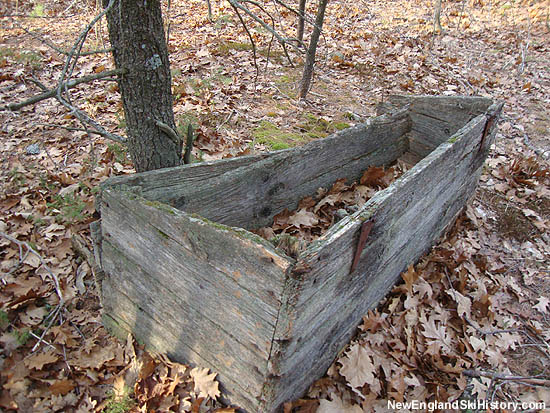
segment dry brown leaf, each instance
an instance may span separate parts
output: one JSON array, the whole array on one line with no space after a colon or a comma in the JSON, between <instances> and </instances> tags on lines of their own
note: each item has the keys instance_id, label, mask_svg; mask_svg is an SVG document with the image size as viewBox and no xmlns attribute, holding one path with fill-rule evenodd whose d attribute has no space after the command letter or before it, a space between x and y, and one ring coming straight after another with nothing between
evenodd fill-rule
<instances>
[{"instance_id":1,"label":"dry brown leaf","mask_svg":"<svg viewBox=\"0 0 550 413\"><path fill-rule=\"evenodd\" d=\"M538 303L532 307L544 314L547 314L550 309L549 304L550 306L550 300L548 297L542 296L538 298Z\"/></svg>"},{"instance_id":2,"label":"dry brown leaf","mask_svg":"<svg viewBox=\"0 0 550 413\"><path fill-rule=\"evenodd\" d=\"M319 220L317 216L313 213L303 209L301 209L296 213L290 216L287 222L297 228L306 227L312 227L318 224Z\"/></svg>"},{"instance_id":3,"label":"dry brown leaf","mask_svg":"<svg viewBox=\"0 0 550 413\"><path fill-rule=\"evenodd\" d=\"M370 355L362 345L355 342L346 353L345 357L340 358L339 363L343 365L340 370L340 374L345 377L347 381L352 388L359 388L366 384L372 384L376 380L374 374L376 370Z\"/></svg>"},{"instance_id":4,"label":"dry brown leaf","mask_svg":"<svg viewBox=\"0 0 550 413\"><path fill-rule=\"evenodd\" d=\"M209 397L215 400L220 396L219 385L215 378L218 373L213 373L209 374L209 369L207 368L202 369L198 367L191 369L190 375L194 381L194 390L199 396L205 398Z\"/></svg>"},{"instance_id":5,"label":"dry brown leaf","mask_svg":"<svg viewBox=\"0 0 550 413\"><path fill-rule=\"evenodd\" d=\"M52 394L57 396L60 395L65 395L71 391L76 387L76 383L72 380L68 379L64 379L62 380L58 380L53 383L49 386L49 389Z\"/></svg>"},{"instance_id":6,"label":"dry brown leaf","mask_svg":"<svg viewBox=\"0 0 550 413\"><path fill-rule=\"evenodd\" d=\"M320 404L318 410L317 408L317 413L363 413L363 409L357 405L353 405L346 403L340 398L334 394L332 396L332 400L322 399L320 400Z\"/></svg>"},{"instance_id":7,"label":"dry brown leaf","mask_svg":"<svg viewBox=\"0 0 550 413\"><path fill-rule=\"evenodd\" d=\"M41 370L45 365L53 363L59 360L59 356L55 352L53 349L49 348L44 351L35 353L26 358L24 362L27 367L31 369Z\"/></svg>"}]
</instances>

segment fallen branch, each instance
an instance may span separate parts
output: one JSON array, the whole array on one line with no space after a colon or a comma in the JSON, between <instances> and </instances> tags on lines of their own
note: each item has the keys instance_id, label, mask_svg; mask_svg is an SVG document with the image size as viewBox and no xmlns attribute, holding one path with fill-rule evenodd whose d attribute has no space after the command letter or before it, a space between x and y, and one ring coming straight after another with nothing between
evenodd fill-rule
<instances>
[{"instance_id":1,"label":"fallen branch","mask_svg":"<svg viewBox=\"0 0 550 413\"><path fill-rule=\"evenodd\" d=\"M119 135L113 134L104 129L101 125L94 120L85 113L77 108L69 102L62 97L59 92L56 96L57 100L64 106L69 109L74 116L86 127L86 125L90 125L96 129L96 131L91 131L86 128L86 132L90 134L94 133L102 136L110 140L112 140L125 145L127 141L127 139Z\"/></svg>"},{"instance_id":2,"label":"fallen branch","mask_svg":"<svg viewBox=\"0 0 550 413\"><path fill-rule=\"evenodd\" d=\"M105 71L100 73L94 74L71 80L62 84L62 88L67 89L73 88L82 83L88 83L97 80L117 75L123 75L126 71L122 69L115 69L113 70ZM50 98L55 98L57 93L57 88L55 89L48 89L48 91L38 95L36 95L22 102L8 104L0 109L7 109L13 111L17 111L24 107L41 101Z\"/></svg>"},{"instance_id":3,"label":"fallen branch","mask_svg":"<svg viewBox=\"0 0 550 413\"><path fill-rule=\"evenodd\" d=\"M26 242L17 240L16 238L12 237L7 234L0 232L0 236L17 245L18 245L21 255L22 248L25 247L29 253L31 253L38 257L42 266L47 272L50 277L53 280L56 292L59 297L60 301L60 305L64 305L64 300L60 285L58 278L49 267L41 255L36 251Z\"/></svg>"},{"instance_id":4,"label":"fallen branch","mask_svg":"<svg viewBox=\"0 0 550 413\"><path fill-rule=\"evenodd\" d=\"M490 378L491 380L510 381L525 383L537 386L550 387L550 380L537 377L538 376L517 376L509 375L493 372L489 372L473 370L469 369L462 372L465 376L476 378L483 377Z\"/></svg>"},{"instance_id":5,"label":"fallen branch","mask_svg":"<svg viewBox=\"0 0 550 413\"><path fill-rule=\"evenodd\" d=\"M45 123L34 123L34 125L41 126L51 127L60 128L70 131L86 132L88 133L100 135L102 134L96 131L87 130L83 128L72 127L61 125Z\"/></svg>"}]
</instances>

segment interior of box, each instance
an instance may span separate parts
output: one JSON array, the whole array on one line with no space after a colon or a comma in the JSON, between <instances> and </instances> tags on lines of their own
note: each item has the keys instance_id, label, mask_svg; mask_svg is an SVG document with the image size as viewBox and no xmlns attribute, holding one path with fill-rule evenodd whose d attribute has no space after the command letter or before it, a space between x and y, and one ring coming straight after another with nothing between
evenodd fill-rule
<instances>
[{"instance_id":1,"label":"interior of box","mask_svg":"<svg viewBox=\"0 0 550 413\"><path fill-rule=\"evenodd\" d=\"M372 166L387 167L400 160L412 166L422 159L477 115L485 112L490 103L490 99L480 98L421 97L392 97L389 102L380 105L379 111L382 115L328 137L297 148L203 164L199 164L142 174L120 179L121 183L138 187L142 196L153 201L163 202L188 213L195 214L222 224L252 230L272 224L274 216L285 209L296 210L301 199L315 194L319 188L330 188L337 179L346 178L348 182L360 179L364 171Z\"/></svg>"}]
</instances>

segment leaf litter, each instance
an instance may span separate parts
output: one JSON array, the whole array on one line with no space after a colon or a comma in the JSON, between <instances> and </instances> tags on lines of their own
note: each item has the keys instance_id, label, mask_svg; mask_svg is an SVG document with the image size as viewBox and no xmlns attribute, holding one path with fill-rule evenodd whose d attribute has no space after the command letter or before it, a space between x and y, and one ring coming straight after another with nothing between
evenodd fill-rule
<instances>
[{"instance_id":1,"label":"leaf litter","mask_svg":"<svg viewBox=\"0 0 550 413\"><path fill-rule=\"evenodd\" d=\"M392 93L487 95L506 102L497 140L486 163L477 194L445 239L418 263L403 273L402 280L378 307L365 316L356 336L324 376L307 391L306 398L286 404L284 413L387 411L387 400L451 400L460 398L550 402L548 384L550 359L549 312L550 283L548 274L550 209L549 177L550 79L545 2L445 2L442 15L443 35L432 36L432 7L420 1L352 3L336 2L329 5L314 85L307 105L294 100L300 70L259 55L266 69L256 81L246 36L227 4L213 2L214 22L208 22L205 1L172 2L170 43L176 117L183 126L192 118L197 122L196 159L211 160L269 149L249 132L266 121L289 133L301 133L306 114L336 122L357 122L373 114L375 103ZM90 250L88 224L95 219L94 188L109 176L134 172L125 149L83 132L51 126L79 127L72 115L52 101L44 101L15 113L0 112L1 156L0 231L35 249L44 261L22 246L0 237L2 283L0 290L0 407L6 411L104 411L124 405L127 411L235 411L217 404L218 390L215 372L179 364L146 352L130 338L126 342L113 339L101 324L99 299L95 289L94 268L86 268L70 242L74 233L86 238ZM0 99L7 102L20 101L41 90L26 80L32 76L48 86L58 77L64 61L50 49L29 36L9 17L4 17L0 47ZM6 2L0 5L0 15L20 13L34 16L17 22L65 46L96 11L89 3L61 1L36 7L34 3ZM338 209L353 214L353 204L341 199L358 198L355 190L326 188L314 205L304 199L300 216L281 215L278 235L304 235L307 243L338 219ZM124 119L117 87L97 81L74 90L72 98L114 133L123 133ZM110 56L82 56L78 74L97 73L112 67ZM94 30L91 48L103 48L107 37L105 28ZM268 34L256 32L258 44L268 45ZM279 11L289 28L294 21L292 14ZM498 380L496 374L524 380ZM54 284L57 277L64 306ZM360 200L372 195L359 193Z\"/></svg>"},{"instance_id":2,"label":"leaf litter","mask_svg":"<svg viewBox=\"0 0 550 413\"><path fill-rule=\"evenodd\" d=\"M387 168L372 166L363 172L360 179L347 184L345 178L337 179L330 188L319 188L314 196L305 197L299 202L297 210L291 212L286 208L274 216L272 226L260 228L254 232L270 241L278 248L282 250L291 257L296 257L309 243L323 235L330 227L343 218L356 212L373 196L380 190L387 188L390 184L401 176L409 167L399 160L395 165Z\"/></svg>"}]
</instances>

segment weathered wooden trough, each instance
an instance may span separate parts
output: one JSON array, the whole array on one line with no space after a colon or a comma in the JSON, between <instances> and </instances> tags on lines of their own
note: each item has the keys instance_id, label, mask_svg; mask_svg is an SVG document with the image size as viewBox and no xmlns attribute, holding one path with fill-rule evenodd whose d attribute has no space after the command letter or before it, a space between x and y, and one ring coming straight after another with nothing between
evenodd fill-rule
<instances>
[{"instance_id":1,"label":"weathered wooden trough","mask_svg":"<svg viewBox=\"0 0 550 413\"><path fill-rule=\"evenodd\" d=\"M495 127L502 105L485 98L461 97L394 97L381 107L386 114L299 148L161 170L110 179L103 184L99 201L101 238L97 240L104 277L102 288L105 321L116 333L132 332L139 341L173 359L210 368L218 374L226 398L250 412L272 412L280 410L283 403L301 395L314 380L322 376L354 332L363 315L383 298L405 268L427 251L438 239L472 195L495 132ZM389 165L400 157L417 164L388 188L379 192L355 213L340 221L294 260L249 230L271 224L273 216L285 208L294 209L301 198L314 194L319 187L328 187L338 178L358 179L369 166ZM359 241L361 232L371 230L365 243ZM350 271L357 251L361 247L355 269Z\"/></svg>"}]
</instances>

